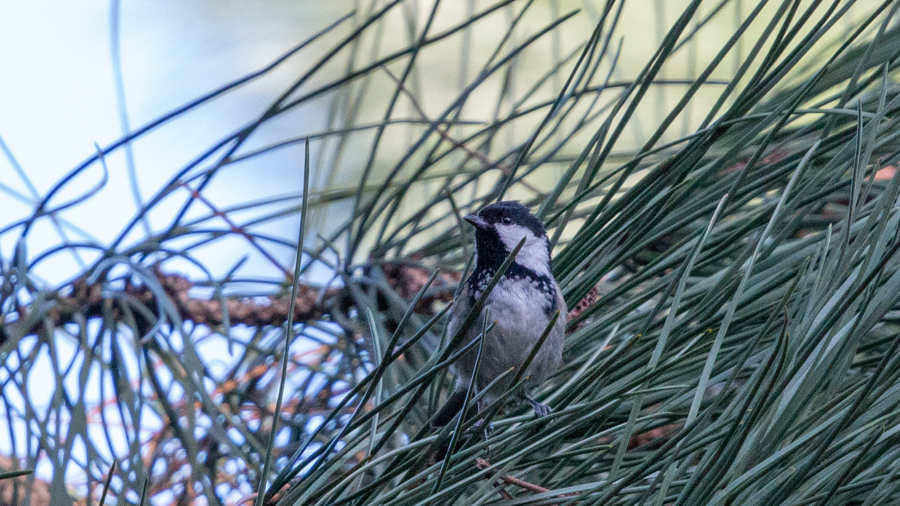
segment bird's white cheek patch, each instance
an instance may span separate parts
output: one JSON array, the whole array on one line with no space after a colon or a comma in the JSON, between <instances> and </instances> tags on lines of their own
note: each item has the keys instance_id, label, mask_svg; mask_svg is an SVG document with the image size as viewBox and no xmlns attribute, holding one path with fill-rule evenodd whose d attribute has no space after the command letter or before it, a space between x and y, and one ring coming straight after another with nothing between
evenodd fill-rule
<instances>
[{"instance_id":1,"label":"bird's white cheek patch","mask_svg":"<svg viewBox=\"0 0 900 506\"><path fill-rule=\"evenodd\" d=\"M501 240L509 252L516 247L523 237L529 236L534 237L533 233L528 229L519 225L510 225L498 224L495 228Z\"/></svg>"},{"instance_id":2,"label":"bird's white cheek patch","mask_svg":"<svg viewBox=\"0 0 900 506\"><path fill-rule=\"evenodd\" d=\"M503 225L501 224L496 226L497 233L509 252L516 247L523 237L527 237L526 241L516 258L516 262L524 267L528 268L539 274L549 274L549 255L546 237L538 237L533 234L531 230L518 225Z\"/></svg>"}]
</instances>

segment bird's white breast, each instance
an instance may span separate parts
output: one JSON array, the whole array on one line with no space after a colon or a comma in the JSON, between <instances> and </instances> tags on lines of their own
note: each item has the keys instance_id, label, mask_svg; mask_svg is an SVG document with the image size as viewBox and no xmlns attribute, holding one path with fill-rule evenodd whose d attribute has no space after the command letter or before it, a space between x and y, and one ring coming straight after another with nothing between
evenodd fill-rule
<instances>
[{"instance_id":1,"label":"bird's white breast","mask_svg":"<svg viewBox=\"0 0 900 506\"><path fill-rule=\"evenodd\" d=\"M548 312L553 302L541 292L537 281L527 278L511 278L507 277L497 284L488 297L486 306L489 312L489 320L497 320L497 328L507 330L514 330L520 332L541 334L549 321Z\"/></svg>"}]
</instances>

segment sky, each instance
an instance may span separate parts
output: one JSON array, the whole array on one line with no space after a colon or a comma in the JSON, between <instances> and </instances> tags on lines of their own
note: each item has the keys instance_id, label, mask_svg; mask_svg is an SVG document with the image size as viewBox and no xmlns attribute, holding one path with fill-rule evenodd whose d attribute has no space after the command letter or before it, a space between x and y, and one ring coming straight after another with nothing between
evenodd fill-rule
<instances>
[{"instance_id":1,"label":"sky","mask_svg":"<svg viewBox=\"0 0 900 506\"><path fill-rule=\"evenodd\" d=\"M82 2L0 2L0 48L0 90L0 223L5 225L29 216L37 200L78 164L124 134L123 123L133 130L198 97L260 68L343 13L342 2L199 2L195 1L113 2L89 0ZM258 115L316 54L311 51L299 55L280 70L169 123L138 140L132 148L140 195L146 201L195 155ZM137 209L123 149L104 158L109 172L101 192L61 216L80 227L93 241L107 245L130 220ZM266 163L269 171L262 178L252 170L232 171L205 194L219 205L270 195L275 182L283 192L302 188L302 158L295 152L283 163ZM103 168L97 163L69 184L51 203L58 205L86 192L105 180ZM31 256L61 242L59 233L45 219L27 239ZM50 282L62 280L78 270L76 259L56 257L50 266L41 266L37 273ZM113 18L117 12L123 96L117 97L112 48ZM307 126L284 121L254 140L258 143ZM0 234L0 254L9 259L18 239L18 229ZM153 227L165 226L178 205L163 205L151 218ZM214 263L221 257L223 269L238 259L238 253L209 258ZM293 222L285 222L281 227L296 228ZM287 263L290 252L285 250L283 260Z\"/></svg>"}]
</instances>

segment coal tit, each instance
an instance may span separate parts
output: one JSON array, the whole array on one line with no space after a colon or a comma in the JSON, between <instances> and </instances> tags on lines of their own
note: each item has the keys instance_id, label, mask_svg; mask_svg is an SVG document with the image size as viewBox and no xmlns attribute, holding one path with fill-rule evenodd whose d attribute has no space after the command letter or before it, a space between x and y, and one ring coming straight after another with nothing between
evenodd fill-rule
<instances>
[{"instance_id":1,"label":"coal tit","mask_svg":"<svg viewBox=\"0 0 900 506\"><path fill-rule=\"evenodd\" d=\"M549 241L543 224L526 206L514 201L503 201L485 207L475 215L469 215L463 218L475 227L475 266L454 304L448 326L448 335L454 335L489 282L512 250L525 238L525 242L512 263L489 295L479 319L487 312L489 320L496 323L485 338L478 376L475 381L475 388L478 393L504 372L512 368L519 369L524 363L554 315L559 311L559 317L525 373L526 382L523 390L517 393L518 400L531 404L537 417L550 413L549 407L532 399L528 391L542 383L556 371L561 361L567 316L566 304L551 271L551 255ZM444 426L460 411L476 365L477 346L457 360L451 367L457 378L456 390L431 421L432 426ZM485 393L478 404L478 411L505 392L514 374L510 373ZM481 333L481 323L471 326L461 344L469 343Z\"/></svg>"}]
</instances>

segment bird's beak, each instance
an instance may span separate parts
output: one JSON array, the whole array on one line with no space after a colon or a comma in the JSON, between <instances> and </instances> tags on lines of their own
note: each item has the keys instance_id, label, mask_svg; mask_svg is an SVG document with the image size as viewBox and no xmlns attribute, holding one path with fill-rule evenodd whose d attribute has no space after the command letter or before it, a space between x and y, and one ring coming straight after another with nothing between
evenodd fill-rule
<instances>
[{"instance_id":1,"label":"bird's beak","mask_svg":"<svg viewBox=\"0 0 900 506\"><path fill-rule=\"evenodd\" d=\"M482 218L476 215L466 215L463 219L467 221L475 227L481 230L487 230L490 226L488 222Z\"/></svg>"}]
</instances>

